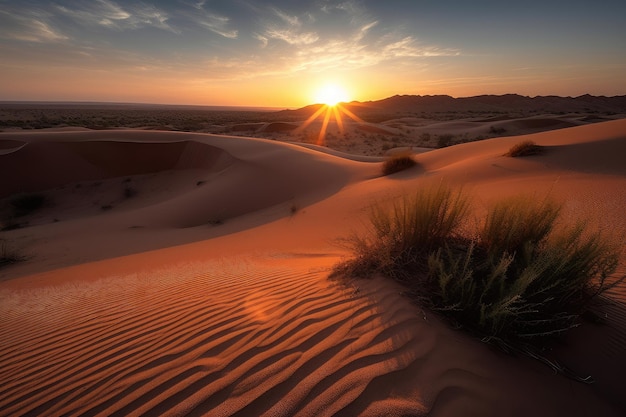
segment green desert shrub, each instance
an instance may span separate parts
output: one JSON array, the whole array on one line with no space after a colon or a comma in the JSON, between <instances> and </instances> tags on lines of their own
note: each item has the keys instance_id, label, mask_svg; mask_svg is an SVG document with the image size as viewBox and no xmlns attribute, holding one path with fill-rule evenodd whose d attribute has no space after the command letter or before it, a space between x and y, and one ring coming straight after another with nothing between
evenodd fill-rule
<instances>
[{"instance_id":1,"label":"green desert shrub","mask_svg":"<svg viewBox=\"0 0 626 417\"><path fill-rule=\"evenodd\" d=\"M543 240L550 234L561 211L561 206L555 202L546 198L540 200L526 196L515 196L495 203L487 214L484 224L480 231L480 240L487 250L496 252L505 250L510 253L515 253L524 251L526 245L535 244Z\"/></svg>"},{"instance_id":2,"label":"green desert shrub","mask_svg":"<svg viewBox=\"0 0 626 417\"><path fill-rule=\"evenodd\" d=\"M516 197L496 203L476 230L469 230L469 200L462 191L455 191L443 184L422 190L391 205L375 205L371 212L369 229L366 234L353 236L346 240L353 253L352 258L335 267L334 275L363 276L382 274L403 283L412 297L423 305L438 311L459 325L504 348L523 351L541 346L546 338L558 335L577 325L590 300L623 280L613 276L619 262L620 246L601 233L587 231L582 221L568 226L560 223L561 206L548 198Z\"/></svg>"},{"instance_id":3,"label":"green desert shrub","mask_svg":"<svg viewBox=\"0 0 626 417\"><path fill-rule=\"evenodd\" d=\"M402 152L394 155L389 156L383 163L382 171L385 176L393 174L410 168L416 165L417 163L413 158L410 153L406 152Z\"/></svg>"},{"instance_id":4,"label":"green desert shrub","mask_svg":"<svg viewBox=\"0 0 626 417\"><path fill-rule=\"evenodd\" d=\"M356 234L343 241L351 249L354 255L353 259L338 266L336 270L353 275L367 274L371 272L388 272L392 277L400 279L406 272L416 266L414 261L424 257L424 255L458 236L460 227L466 216L469 208L469 199L459 190L454 190L442 183L411 195L406 195L391 204L374 204L370 211L370 226L367 234L360 235Z\"/></svg>"},{"instance_id":5,"label":"green desert shrub","mask_svg":"<svg viewBox=\"0 0 626 417\"><path fill-rule=\"evenodd\" d=\"M512 146L509 150L504 156L515 157L519 157L535 155L540 154L542 150L542 148L534 142L529 140L527 140L518 143Z\"/></svg>"}]
</instances>

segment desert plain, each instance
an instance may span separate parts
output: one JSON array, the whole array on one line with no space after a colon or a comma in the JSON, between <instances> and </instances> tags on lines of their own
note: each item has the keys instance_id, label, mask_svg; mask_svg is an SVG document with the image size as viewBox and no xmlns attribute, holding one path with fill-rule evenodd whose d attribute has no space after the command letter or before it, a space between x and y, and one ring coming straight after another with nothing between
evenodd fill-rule
<instances>
[{"instance_id":1,"label":"desert plain","mask_svg":"<svg viewBox=\"0 0 626 417\"><path fill-rule=\"evenodd\" d=\"M518 112L512 113L405 114L398 111L325 120L324 112L306 122L318 109L305 113L216 111L212 119L190 129L160 120L128 122L102 114L133 114L125 109L70 110L31 107L3 107L0 158L3 266L0 270L0 416L18 415L401 416L621 416L626 412L623 388L626 371L626 287L618 286L605 295L595 313L601 320L587 320L550 346L544 355L578 375L591 376L593 384L576 381L531 358L503 352L446 322L436 313L409 301L398 284L377 275L347 280L328 279L334 265L351 256L340 240L366 227L368 210L375 202L391 200L441 180L471 192L473 216L480 220L486 206L502 197L523 194L554 197L562 201L566 219L587 218L593 227L626 237L626 121L623 114ZM409 151L417 163L414 167L385 177L381 168L387 155ZM546 151L520 159L503 156L514 144L530 139ZM18 213L11 202L24 194L39 198L36 210ZM85 123L84 116L93 110L99 124ZM622 257L616 275L626 275L626 258ZM45 126L26 126L45 115Z\"/></svg>"}]
</instances>

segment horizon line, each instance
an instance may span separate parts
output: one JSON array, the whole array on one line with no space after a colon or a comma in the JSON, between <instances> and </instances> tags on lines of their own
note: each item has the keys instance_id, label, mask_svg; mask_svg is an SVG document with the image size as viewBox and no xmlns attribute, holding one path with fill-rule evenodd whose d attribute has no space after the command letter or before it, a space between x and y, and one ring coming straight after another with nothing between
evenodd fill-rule
<instances>
[{"instance_id":1,"label":"horizon line","mask_svg":"<svg viewBox=\"0 0 626 417\"><path fill-rule=\"evenodd\" d=\"M272 111L295 110L311 106L324 105L323 103L312 103L299 106L271 106L249 105L232 105L165 103L143 102L77 100L0 100L0 105L43 104L70 105L83 105L87 106L94 105L127 106L139 106L148 107L152 106L175 107L189 107L210 109L216 111L224 111L237 109L240 111ZM461 96L457 97L446 94L428 94L424 95L416 94L395 94L387 97L362 101L358 100L345 101L337 104L368 103L390 99L396 97L449 97L453 99L461 99L493 96L494 97L515 96L524 97L532 99L536 98L549 97L568 98L575 99L586 96L598 98L611 98L626 97L626 94L619 94L610 96L604 95L595 95L588 93L575 96L564 96L551 94L543 95L525 95L517 93L506 93L502 94L481 94L469 96Z\"/></svg>"}]
</instances>

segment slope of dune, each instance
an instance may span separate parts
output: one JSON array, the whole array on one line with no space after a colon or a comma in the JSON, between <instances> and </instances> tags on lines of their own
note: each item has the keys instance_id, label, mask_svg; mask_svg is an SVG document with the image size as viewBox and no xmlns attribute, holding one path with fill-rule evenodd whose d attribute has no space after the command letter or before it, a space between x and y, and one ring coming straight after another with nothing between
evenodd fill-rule
<instances>
[{"instance_id":1,"label":"slope of dune","mask_svg":"<svg viewBox=\"0 0 626 417\"><path fill-rule=\"evenodd\" d=\"M24 227L3 233L17 246L23 247L35 261L15 266L29 272L72 264L73 257L84 262L228 234L258 224L296 213L312 203L336 192L351 182L375 176L377 167L301 148L293 145L253 139L167 132L125 131L28 134L4 134L6 140L21 140L26 145L9 154L1 155L0 175L16 180L2 183L0 196L10 195L16 191L42 193L50 203L28 217L11 218L8 208L11 198L4 200L4 221L19 221ZM98 236L97 245L83 245L90 236Z\"/></svg>"},{"instance_id":2,"label":"slope of dune","mask_svg":"<svg viewBox=\"0 0 626 417\"><path fill-rule=\"evenodd\" d=\"M589 385L575 382L530 359L505 355L443 323L436 315L409 303L398 286L377 277L347 282L327 280L330 267L348 254L335 240L364 227L368 207L373 201L391 199L434 180L462 185L473 195L476 215L492 200L519 192L551 193L564 201L567 216L592 215L597 225L626 237L626 172L619 156L626 154L626 121L622 120L520 137L500 138L450 147L416 155L417 167L388 177L379 176L380 163L353 161L305 148L269 141L195 134L115 131L0 136L0 140L26 142L0 158L16 156L38 142L63 142L66 162L76 161L71 174L94 172L109 164L118 144L144 145L158 156L158 145L172 146L159 163L168 169L126 172L139 195L104 212L80 204L88 180L70 177L71 185L50 195L78 204L72 218L50 223L47 217L65 212L51 207L32 217L32 226L0 233L0 237L23 243L34 250L32 260L1 271L0 294L0 415L224 415L309 416L313 415L548 416L623 416L626 406L621 390L626 369L626 291L618 287L600 310L605 316L605 324L584 324L545 354L581 375L591 375L596 383ZM529 139L544 147L545 153L523 159L502 156L514 143ZM104 191L113 193L125 184L122 178L99 173ZM208 223L222 206L232 213L219 225ZM195 147L189 158L181 157L188 146ZM40 176L50 167L42 164Z\"/></svg>"}]
</instances>

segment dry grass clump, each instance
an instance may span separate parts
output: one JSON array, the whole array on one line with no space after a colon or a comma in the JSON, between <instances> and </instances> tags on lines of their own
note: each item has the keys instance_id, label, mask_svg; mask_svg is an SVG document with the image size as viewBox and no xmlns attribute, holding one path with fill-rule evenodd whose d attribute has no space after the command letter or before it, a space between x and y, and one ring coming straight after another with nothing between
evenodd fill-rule
<instances>
[{"instance_id":1,"label":"dry grass clump","mask_svg":"<svg viewBox=\"0 0 626 417\"><path fill-rule=\"evenodd\" d=\"M417 163L412 157L410 153L405 153L403 152L389 157L384 161L382 169L383 175L387 176L410 168L416 165Z\"/></svg>"},{"instance_id":2,"label":"dry grass clump","mask_svg":"<svg viewBox=\"0 0 626 417\"><path fill-rule=\"evenodd\" d=\"M603 234L587 232L583 222L568 226L559 224L561 206L550 199L535 199L531 197L519 197L503 200L493 206L482 224L472 232L461 228L468 224L469 200L463 193L441 184L418 192L389 205L375 205L370 216L370 230L364 235L354 235L346 241L353 252L353 258L335 267L335 275L364 276L379 273L404 283L413 299L432 309L440 311L451 320L487 340L507 349L530 352L541 346L545 339L560 334L577 325L590 300L623 280L612 276L617 267L621 249Z\"/></svg>"},{"instance_id":3,"label":"dry grass clump","mask_svg":"<svg viewBox=\"0 0 626 417\"><path fill-rule=\"evenodd\" d=\"M529 140L526 140L518 143L512 146L509 150L504 156L515 157L521 157L535 155L542 153L542 147L538 145L534 142Z\"/></svg>"}]
</instances>

